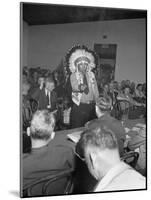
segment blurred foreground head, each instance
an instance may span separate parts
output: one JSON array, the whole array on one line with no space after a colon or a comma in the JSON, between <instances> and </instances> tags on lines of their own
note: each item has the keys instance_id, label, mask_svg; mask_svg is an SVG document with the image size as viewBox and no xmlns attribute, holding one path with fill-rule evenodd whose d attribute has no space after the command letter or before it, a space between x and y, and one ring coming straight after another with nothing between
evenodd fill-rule
<instances>
[{"instance_id":1,"label":"blurred foreground head","mask_svg":"<svg viewBox=\"0 0 151 200\"><path fill-rule=\"evenodd\" d=\"M112 103L110 99L102 97L101 97L97 100L96 105L96 114L98 118L105 112L109 112L111 109Z\"/></svg>"},{"instance_id":2,"label":"blurred foreground head","mask_svg":"<svg viewBox=\"0 0 151 200\"><path fill-rule=\"evenodd\" d=\"M31 123L30 129L30 133L31 139L36 140L44 140L46 141L52 138L53 138L53 132L55 125L55 120L54 115L47 110L43 110L41 111L37 111L33 116Z\"/></svg>"},{"instance_id":3,"label":"blurred foreground head","mask_svg":"<svg viewBox=\"0 0 151 200\"><path fill-rule=\"evenodd\" d=\"M95 178L99 180L115 165L119 162L120 162L120 158L119 153L117 140L115 135L113 131L108 128L108 127L103 125L99 125L91 129L86 130L82 135L81 140L82 146L83 144L84 153L87 165L90 172Z\"/></svg>"}]
</instances>

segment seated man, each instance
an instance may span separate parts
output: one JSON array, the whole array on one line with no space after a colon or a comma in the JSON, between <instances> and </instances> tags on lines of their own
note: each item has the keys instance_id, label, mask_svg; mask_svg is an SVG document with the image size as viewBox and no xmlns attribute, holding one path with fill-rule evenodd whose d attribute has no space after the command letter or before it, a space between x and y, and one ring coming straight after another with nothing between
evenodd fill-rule
<instances>
[{"instance_id":1,"label":"seated man","mask_svg":"<svg viewBox=\"0 0 151 200\"><path fill-rule=\"evenodd\" d=\"M27 128L30 124L30 123L32 116L32 112L30 104L30 100L29 102L30 99L28 93L28 92L30 88L30 86L28 82L23 82L22 85L22 109L23 125L23 129L25 132Z\"/></svg>"},{"instance_id":2,"label":"seated man","mask_svg":"<svg viewBox=\"0 0 151 200\"><path fill-rule=\"evenodd\" d=\"M102 98L99 98L97 103L96 106L96 114L98 118L98 119L93 120L89 122L86 124L86 128L91 129L92 129L97 126L101 124L105 125L113 130L114 130L115 133L117 138L119 149L119 151L121 156L124 152L124 144L126 137L126 135L125 130L120 121L110 116L111 104L110 100L109 100L105 98L101 97Z\"/></svg>"},{"instance_id":3,"label":"seated man","mask_svg":"<svg viewBox=\"0 0 151 200\"><path fill-rule=\"evenodd\" d=\"M146 112L146 108L144 107L146 107L145 103L136 101L133 97L131 93L131 88L128 86L126 86L121 90L124 91L117 96L117 100L121 101L120 104L121 109L122 113L122 114L127 113L127 117L125 118L132 119L143 118Z\"/></svg>"},{"instance_id":4,"label":"seated man","mask_svg":"<svg viewBox=\"0 0 151 200\"><path fill-rule=\"evenodd\" d=\"M130 136L129 140L128 138L128 143L127 145L130 150L139 152L139 157L135 169L141 173L141 174L146 176L146 125L142 123L133 123L133 127L130 127L131 122L130 124L130 122L126 124L129 125L129 129L128 126L125 128L127 128L127 132ZM131 121L133 120L128 120Z\"/></svg>"},{"instance_id":5,"label":"seated man","mask_svg":"<svg viewBox=\"0 0 151 200\"><path fill-rule=\"evenodd\" d=\"M31 107L28 93L30 86L28 82L26 81L22 83L22 123L23 143L22 142L23 146L22 145L23 149L23 153L26 153L30 151L31 141L30 142L30 138L31 137L27 136L26 132L27 128L28 127L30 126L30 122L32 118L32 111Z\"/></svg>"},{"instance_id":6,"label":"seated man","mask_svg":"<svg viewBox=\"0 0 151 200\"><path fill-rule=\"evenodd\" d=\"M41 110L43 111L38 111L35 113L31 122L31 125L29 130L31 139L31 153L23 155L23 189L25 188L32 183L33 183L43 177L48 177L46 176L56 174L59 172L65 171L69 169L70 170L74 169L74 153L72 148L66 139L62 134L55 135L54 129L55 125L55 120L53 114L51 113L47 110ZM59 184L55 187L57 188Z\"/></svg>"},{"instance_id":7,"label":"seated man","mask_svg":"<svg viewBox=\"0 0 151 200\"><path fill-rule=\"evenodd\" d=\"M146 185L145 184L146 182L144 177L128 165L122 161L120 159L117 140L113 131L109 129L106 125L101 125L103 126L94 127L93 129L85 131L82 136L82 142L84 150L85 157L88 168L91 174L99 181L95 189L93 190L96 192L107 191L128 190L141 189L145 189Z\"/></svg>"}]
</instances>

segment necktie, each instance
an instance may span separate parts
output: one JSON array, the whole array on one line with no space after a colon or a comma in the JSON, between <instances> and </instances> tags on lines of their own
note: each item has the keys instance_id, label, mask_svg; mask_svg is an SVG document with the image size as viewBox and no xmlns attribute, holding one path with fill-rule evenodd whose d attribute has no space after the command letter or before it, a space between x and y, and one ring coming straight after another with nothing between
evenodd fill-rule
<instances>
[{"instance_id":1,"label":"necktie","mask_svg":"<svg viewBox=\"0 0 151 200\"><path fill-rule=\"evenodd\" d=\"M47 105L49 105L49 94L47 90L46 97L47 101Z\"/></svg>"},{"instance_id":2,"label":"necktie","mask_svg":"<svg viewBox=\"0 0 151 200\"><path fill-rule=\"evenodd\" d=\"M50 99L51 95L50 90L48 93L48 101L51 108L51 97Z\"/></svg>"}]
</instances>

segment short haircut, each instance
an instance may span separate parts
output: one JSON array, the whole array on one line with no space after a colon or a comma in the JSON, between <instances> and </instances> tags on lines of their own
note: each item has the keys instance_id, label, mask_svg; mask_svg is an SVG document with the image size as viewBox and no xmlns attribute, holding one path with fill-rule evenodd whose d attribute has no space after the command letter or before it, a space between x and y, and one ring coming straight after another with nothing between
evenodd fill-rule
<instances>
[{"instance_id":1,"label":"short haircut","mask_svg":"<svg viewBox=\"0 0 151 200\"><path fill-rule=\"evenodd\" d=\"M81 141L84 151L88 146L95 147L101 150L110 149L118 149L118 145L116 137L112 130L110 130L107 126L103 125L99 125L94 128L91 128L83 132L83 133L80 140L82 140Z\"/></svg>"},{"instance_id":2,"label":"short haircut","mask_svg":"<svg viewBox=\"0 0 151 200\"><path fill-rule=\"evenodd\" d=\"M143 84L139 83L138 85L137 83L136 89L138 89L141 85L143 88Z\"/></svg>"},{"instance_id":3,"label":"short haircut","mask_svg":"<svg viewBox=\"0 0 151 200\"><path fill-rule=\"evenodd\" d=\"M111 102L109 98L107 97L101 97L97 100L97 104L96 104L100 109L102 111L110 111L111 109Z\"/></svg>"},{"instance_id":4,"label":"short haircut","mask_svg":"<svg viewBox=\"0 0 151 200\"><path fill-rule=\"evenodd\" d=\"M40 111L36 111L36 112L33 116L31 123L30 129L31 131L31 136L33 139L37 139L48 140L50 137L55 125L55 119L53 114L47 110L44 110Z\"/></svg>"},{"instance_id":5,"label":"short haircut","mask_svg":"<svg viewBox=\"0 0 151 200\"><path fill-rule=\"evenodd\" d=\"M130 86L128 85L124 85L122 88L123 93L124 91L127 87L130 91L131 94L132 90Z\"/></svg>"},{"instance_id":6,"label":"short haircut","mask_svg":"<svg viewBox=\"0 0 151 200\"><path fill-rule=\"evenodd\" d=\"M22 91L28 91L30 89L30 85L27 81L23 81L22 86Z\"/></svg>"},{"instance_id":7,"label":"short haircut","mask_svg":"<svg viewBox=\"0 0 151 200\"><path fill-rule=\"evenodd\" d=\"M54 81L52 77L46 77L45 82L45 83L49 82L47 83L54 83Z\"/></svg>"}]
</instances>

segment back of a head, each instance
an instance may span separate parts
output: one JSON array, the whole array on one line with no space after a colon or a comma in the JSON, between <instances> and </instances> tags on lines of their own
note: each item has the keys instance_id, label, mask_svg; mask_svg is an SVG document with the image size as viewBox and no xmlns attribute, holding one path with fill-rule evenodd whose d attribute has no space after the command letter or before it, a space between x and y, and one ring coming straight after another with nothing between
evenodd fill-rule
<instances>
[{"instance_id":1,"label":"back of a head","mask_svg":"<svg viewBox=\"0 0 151 200\"><path fill-rule=\"evenodd\" d=\"M82 135L80 139L80 143L82 147L83 154L89 170L90 172L96 179L101 180L101 179L109 170L111 168L117 163L121 160L120 159L119 153L117 140L115 135L112 130L111 130L106 126L98 124L96 124L96 127L90 128L85 131Z\"/></svg>"},{"instance_id":2,"label":"back of a head","mask_svg":"<svg viewBox=\"0 0 151 200\"><path fill-rule=\"evenodd\" d=\"M30 130L30 134L32 139L47 140L50 138L55 126L55 120L54 115L47 110L44 110L40 111L40 110L36 112L33 116L31 123Z\"/></svg>"},{"instance_id":3,"label":"back of a head","mask_svg":"<svg viewBox=\"0 0 151 200\"><path fill-rule=\"evenodd\" d=\"M27 95L30 88L30 84L26 81L25 80L22 84L22 93L23 95Z\"/></svg>"},{"instance_id":4,"label":"back of a head","mask_svg":"<svg viewBox=\"0 0 151 200\"><path fill-rule=\"evenodd\" d=\"M138 89L142 90L143 84L139 83L138 85L137 83L136 89L137 89L140 90Z\"/></svg>"},{"instance_id":5,"label":"back of a head","mask_svg":"<svg viewBox=\"0 0 151 200\"><path fill-rule=\"evenodd\" d=\"M54 83L54 80L52 76L47 77L45 79L45 83L48 83L46 82L50 83Z\"/></svg>"},{"instance_id":6,"label":"back of a head","mask_svg":"<svg viewBox=\"0 0 151 200\"><path fill-rule=\"evenodd\" d=\"M101 150L110 149L108 150L118 149L118 145L116 137L112 130L110 129L106 126L102 124L99 123L98 124L96 120L95 126L91 127L85 131L82 135L81 139L83 146L84 150L85 149L89 146L96 148L98 148L101 152Z\"/></svg>"},{"instance_id":7,"label":"back of a head","mask_svg":"<svg viewBox=\"0 0 151 200\"><path fill-rule=\"evenodd\" d=\"M116 138L118 142L118 146L120 155L122 155L124 152L124 142L126 138L125 135L126 135L124 127L123 127L121 122L119 120L113 119L115 118L108 116L104 116L106 117L102 117L99 119L95 119L90 121L85 125L86 127L86 129L96 129L98 127L102 128L102 126L105 126L106 127L113 132L116 137Z\"/></svg>"},{"instance_id":8,"label":"back of a head","mask_svg":"<svg viewBox=\"0 0 151 200\"><path fill-rule=\"evenodd\" d=\"M102 112L109 111L110 111L111 107L111 103L110 99L106 97L105 99L105 97L101 97L97 100L96 105Z\"/></svg>"}]
</instances>

